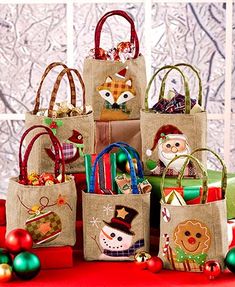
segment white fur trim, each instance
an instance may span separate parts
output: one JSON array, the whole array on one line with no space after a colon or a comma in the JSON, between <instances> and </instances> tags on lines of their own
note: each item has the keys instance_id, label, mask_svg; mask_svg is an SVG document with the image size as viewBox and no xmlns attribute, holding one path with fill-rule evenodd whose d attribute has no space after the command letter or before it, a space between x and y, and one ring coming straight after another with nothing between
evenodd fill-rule
<instances>
[{"instance_id":1,"label":"white fur trim","mask_svg":"<svg viewBox=\"0 0 235 287\"><path fill-rule=\"evenodd\" d=\"M149 156L153 155L152 154L152 150L151 149L147 149L146 151L146 155Z\"/></svg>"},{"instance_id":2,"label":"white fur trim","mask_svg":"<svg viewBox=\"0 0 235 287\"><path fill-rule=\"evenodd\" d=\"M167 133L166 138L171 139L181 139L187 141L187 139L186 135L182 134L168 134ZM159 141L160 144L162 142L162 138L160 138Z\"/></svg>"}]
</instances>

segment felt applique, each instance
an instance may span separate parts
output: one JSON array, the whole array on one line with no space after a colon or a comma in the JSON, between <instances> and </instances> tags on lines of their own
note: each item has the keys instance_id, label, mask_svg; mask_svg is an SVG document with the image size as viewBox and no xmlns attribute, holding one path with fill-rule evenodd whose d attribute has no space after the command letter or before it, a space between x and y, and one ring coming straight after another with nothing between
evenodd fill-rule
<instances>
[{"instance_id":1,"label":"felt applique","mask_svg":"<svg viewBox=\"0 0 235 287\"><path fill-rule=\"evenodd\" d=\"M84 151L84 146L83 137L81 133L76 130L73 130L72 132L72 136L67 139L66 141L61 144L62 145L63 153L65 161L65 164L71 163L75 161L80 157L82 157L84 156L83 149ZM54 148L52 147L50 148L45 148L45 150L48 156L54 161L55 161L55 159Z\"/></svg>"},{"instance_id":2,"label":"felt applique","mask_svg":"<svg viewBox=\"0 0 235 287\"><path fill-rule=\"evenodd\" d=\"M134 209L126 206L120 205L115 205L114 216L112 217L110 222L103 220L105 225L101 228L99 235L99 241L100 242L96 241L96 236L92 237L95 241L101 253L100 258L102 260L113 260L116 258L126 259L135 254L137 250L144 246L144 239L138 239L134 241L135 237L135 233L131 229L131 224L135 217L138 216L138 212Z\"/></svg>"},{"instance_id":3,"label":"felt applique","mask_svg":"<svg viewBox=\"0 0 235 287\"><path fill-rule=\"evenodd\" d=\"M162 174L165 168L171 160L177 156L182 155L187 155L191 153L191 148L188 142L187 136L181 132L178 128L172 125L162 125L159 129L155 135L151 149L146 149L146 155L150 157L155 149L157 148L157 152L159 160L159 163L149 159L146 163L147 168L154 174ZM167 172L167 175L177 176L183 165L185 161L185 158L180 158L171 164L170 168ZM196 177L196 171L191 161L185 169L185 176Z\"/></svg>"},{"instance_id":4,"label":"felt applique","mask_svg":"<svg viewBox=\"0 0 235 287\"><path fill-rule=\"evenodd\" d=\"M203 223L199 221L195 220L187 220L177 225L173 233L173 237L175 248L169 244L169 237L165 239L168 240L163 247L163 253L167 258L171 265L174 270L188 271L192 271L197 272L203 271L203 266L206 261L207 255L209 249L211 244L211 234L207 226Z\"/></svg>"},{"instance_id":5,"label":"felt applique","mask_svg":"<svg viewBox=\"0 0 235 287\"><path fill-rule=\"evenodd\" d=\"M60 194L56 200L51 205L49 202L49 198L45 197L41 197L38 204L35 205L31 208L27 207L21 200L19 196L18 197L21 204L26 208L28 213L30 216L26 219L25 224L26 229L30 233L35 244L39 244L51 241L55 239L55 238L59 236L62 230L62 223L60 218L58 214L52 211L45 211L45 209L56 205L60 208L65 205L71 210L72 210L71 206L70 206L65 197Z\"/></svg>"},{"instance_id":6,"label":"felt applique","mask_svg":"<svg viewBox=\"0 0 235 287\"><path fill-rule=\"evenodd\" d=\"M135 97L136 95L135 89L134 89L132 84L132 80L125 78L126 73L128 66L117 73L113 76L109 76L104 80L106 81L96 88L100 95L105 101L103 109L101 112L100 120L116 120L118 119L121 120L128 119L130 112L127 108L126 103Z\"/></svg>"},{"instance_id":7,"label":"felt applique","mask_svg":"<svg viewBox=\"0 0 235 287\"><path fill-rule=\"evenodd\" d=\"M57 128L62 126L63 125L63 121L59 119L49 118L48 117L44 119L44 123L49 126L52 131L54 135L56 135L57 129Z\"/></svg>"}]
</instances>

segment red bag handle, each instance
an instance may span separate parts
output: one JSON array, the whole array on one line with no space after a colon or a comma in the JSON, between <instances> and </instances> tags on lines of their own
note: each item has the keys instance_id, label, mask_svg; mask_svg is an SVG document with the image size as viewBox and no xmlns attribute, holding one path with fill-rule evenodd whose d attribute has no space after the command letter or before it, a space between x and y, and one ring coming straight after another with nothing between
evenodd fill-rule
<instances>
[{"instance_id":1,"label":"red bag handle","mask_svg":"<svg viewBox=\"0 0 235 287\"><path fill-rule=\"evenodd\" d=\"M61 163L61 170L62 178L61 182L65 182L65 162L62 148L60 143L56 136L54 136L53 132L48 127L41 125L35 125L26 130L23 134L20 141L19 154L19 168L20 172L19 179L22 180L27 180L27 165L29 156L33 146L35 142L40 136L44 135L48 135L50 138L55 151L55 176L56 178L59 174L60 165ZM31 131L37 128L42 128L46 130L45 132L42 132L35 135L31 140L25 152L24 159L23 161L22 159L22 148L23 142L25 138L29 133Z\"/></svg>"},{"instance_id":2,"label":"red bag handle","mask_svg":"<svg viewBox=\"0 0 235 287\"><path fill-rule=\"evenodd\" d=\"M66 65L60 62L53 62L46 68L42 76L41 81L36 94L35 104L33 112L34 116L39 111L40 101L40 95L42 86L46 77L52 69L58 66L62 66L64 68L68 68ZM76 94L74 81L71 73L69 69L67 72L67 75L69 80L70 86L71 99L71 103L75 108L76 104Z\"/></svg>"},{"instance_id":3,"label":"red bag handle","mask_svg":"<svg viewBox=\"0 0 235 287\"><path fill-rule=\"evenodd\" d=\"M108 17L116 15L121 16L127 20L130 23L131 27L131 33L130 42L134 44L135 44L135 52L134 59L138 57L139 53L139 42L137 34L135 29L135 25L134 22L130 16L125 12L121 10L114 10L107 13L98 21L95 31L95 59L99 59L99 55L100 41L101 33L104 22L106 21Z\"/></svg>"},{"instance_id":4,"label":"red bag handle","mask_svg":"<svg viewBox=\"0 0 235 287\"><path fill-rule=\"evenodd\" d=\"M72 70L76 75L77 76L79 81L82 88L83 94L82 93L83 103L83 114L87 113L86 112L85 92L85 85L81 76L77 69L68 68L64 68L57 77L57 78L54 85L51 97L51 99L49 104L48 117L52 117L52 114L54 106L56 99L57 93L62 79L64 75L70 73L70 75ZM74 88L75 90L75 86L74 84Z\"/></svg>"}]
</instances>

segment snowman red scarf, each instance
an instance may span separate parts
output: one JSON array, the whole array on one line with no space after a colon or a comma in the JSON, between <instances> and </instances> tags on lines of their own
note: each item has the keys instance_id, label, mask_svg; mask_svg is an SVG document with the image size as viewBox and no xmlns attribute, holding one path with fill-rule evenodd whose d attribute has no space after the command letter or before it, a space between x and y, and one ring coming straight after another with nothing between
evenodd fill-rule
<instances>
[{"instance_id":1,"label":"snowman red scarf","mask_svg":"<svg viewBox=\"0 0 235 287\"><path fill-rule=\"evenodd\" d=\"M135 251L140 248L144 246L144 239L142 239L137 241L128 249L124 250L120 251L121 250L117 251L113 251L105 249L104 249L103 253L108 256L117 257L130 257L128 256L134 255Z\"/></svg>"}]
</instances>

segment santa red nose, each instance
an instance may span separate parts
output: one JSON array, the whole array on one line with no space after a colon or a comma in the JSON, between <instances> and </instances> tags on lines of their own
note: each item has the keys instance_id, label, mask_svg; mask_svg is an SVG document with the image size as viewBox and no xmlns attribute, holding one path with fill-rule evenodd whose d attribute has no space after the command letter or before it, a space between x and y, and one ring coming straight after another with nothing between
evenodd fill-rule
<instances>
[{"instance_id":1,"label":"santa red nose","mask_svg":"<svg viewBox=\"0 0 235 287\"><path fill-rule=\"evenodd\" d=\"M188 237L188 243L193 245L194 244L196 243L196 239L194 237L190 237L189 239Z\"/></svg>"}]
</instances>

